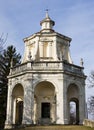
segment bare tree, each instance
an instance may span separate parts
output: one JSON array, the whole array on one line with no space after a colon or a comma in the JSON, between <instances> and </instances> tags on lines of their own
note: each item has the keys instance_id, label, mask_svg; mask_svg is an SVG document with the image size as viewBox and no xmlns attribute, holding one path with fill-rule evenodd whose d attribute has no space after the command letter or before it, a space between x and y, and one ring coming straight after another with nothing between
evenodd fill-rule
<instances>
[{"instance_id":1,"label":"bare tree","mask_svg":"<svg viewBox=\"0 0 94 130\"><path fill-rule=\"evenodd\" d=\"M94 121L94 96L90 96L92 97L88 98L88 111L91 116L91 117Z\"/></svg>"},{"instance_id":2,"label":"bare tree","mask_svg":"<svg viewBox=\"0 0 94 130\"><path fill-rule=\"evenodd\" d=\"M91 71L90 76L88 78L89 83L89 87L94 87L94 71Z\"/></svg>"},{"instance_id":3,"label":"bare tree","mask_svg":"<svg viewBox=\"0 0 94 130\"><path fill-rule=\"evenodd\" d=\"M93 95L89 97L87 102L88 104L88 111L92 118L93 117L94 117L94 95ZM89 88L94 88L94 71L91 71L90 75L89 75L88 79L89 83L88 81L89 84L88 85ZM91 119L93 119L94 121L94 118Z\"/></svg>"}]
</instances>

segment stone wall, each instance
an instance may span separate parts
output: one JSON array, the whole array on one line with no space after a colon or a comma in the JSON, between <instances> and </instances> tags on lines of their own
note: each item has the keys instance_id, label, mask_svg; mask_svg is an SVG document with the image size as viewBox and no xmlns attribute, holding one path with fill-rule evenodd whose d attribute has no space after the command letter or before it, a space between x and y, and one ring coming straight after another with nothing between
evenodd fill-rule
<instances>
[{"instance_id":1,"label":"stone wall","mask_svg":"<svg viewBox=\"0 0 94 130\"><path fill-rule=\"evenodd\" d=\"M91 120L85 119L83 123L84 126L94 127L94 120Z\"/></svg>"}]
</instances>

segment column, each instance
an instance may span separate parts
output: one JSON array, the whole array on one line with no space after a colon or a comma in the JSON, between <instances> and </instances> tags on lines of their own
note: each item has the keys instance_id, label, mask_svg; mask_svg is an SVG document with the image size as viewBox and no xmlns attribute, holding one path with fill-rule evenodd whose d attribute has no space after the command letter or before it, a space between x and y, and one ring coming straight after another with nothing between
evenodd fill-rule
<instances>
[{"instance_id":1,"label":"column","mask_svg":"<svg viewBox=\"0 0 94 130\"><path fill-rule=\"evenodd\" d=\"M13 101L13 124L15 124L16 111L16 98L14 98Z\"/></svg>"},{"instance_id":2,"label":"column","mask_svg":"<svg viewBox=\"0 0 94 130\"><path fill-rule=\"evenodd\" d=\"M29 80L28 78L25 82L25 88L24 93L25 91L24 96L24 104L23 115L23 119L22 124L23 124L27 125L25 124L29 125L27 124L32 124L33 123L32 119L33 115L33 111L34 103L33 104L34 100L34 95L32 89L32 83L31 79Z\"/></svg>"}]
</instances>

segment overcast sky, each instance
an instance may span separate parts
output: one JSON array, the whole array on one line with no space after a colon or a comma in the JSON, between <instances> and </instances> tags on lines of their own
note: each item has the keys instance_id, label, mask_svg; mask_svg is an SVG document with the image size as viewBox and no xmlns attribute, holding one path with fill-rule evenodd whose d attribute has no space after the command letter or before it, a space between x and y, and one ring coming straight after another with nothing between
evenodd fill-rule
<instances>
[{"instance_id":1,"label":"overcast sky","mask_svg":"<svg viewBox=\"0 0 94 130\"><path fill-rule=\"evenodd\" d=\"M84 58L84 65L85 69L84 71L87 76L88 76L91 71L94 70L94 0L0 0L0 36L3 32L5 37L8 32L7 46L12 44L16 47L17 51L21 53L23 56L24 49L24 45L23 38L24 38L31 35L36 32L40 31L41 27L40 26L40 21L45 18L45 10L49 8L49 16L55 21L55 25L54 30L60 33L70 37L72 38L71 46L70 48L72 60L73 60L74 64L80 65L80 58Z\"/></svg>"}]
</instances>

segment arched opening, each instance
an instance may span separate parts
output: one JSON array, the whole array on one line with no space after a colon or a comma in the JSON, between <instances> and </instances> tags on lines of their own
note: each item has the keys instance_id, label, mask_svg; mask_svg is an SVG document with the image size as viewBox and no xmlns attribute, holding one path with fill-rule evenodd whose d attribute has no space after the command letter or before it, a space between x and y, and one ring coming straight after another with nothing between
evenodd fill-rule
<instances>
[{"instance_id":1,"label":"arched opening","mask_svg":"<svg viewBox=\"0 0 94 130\"><path fill-rule=\"evenodd\" d=\"M79 124L79 103L77 99L71 99L70 102L70 124Z\"/></svg>"},{"instance_id":2,"label":"arched opening","mask_svg":"<svg viewBox=\"0 0 94 130\"><path fill-rule=\"evenodd\" d=\"M16 101L16 111L15 124L21 124L22 122L23 109L23 102L21 98L17 98Z\"/></svg>"},{"instance_id":3,"label":"arched opening","mask_svg":"<svg viewBox=\"0 0 94 130\"><path fill-rule=\"evenodd\" d=\"M13 124L19 125L22 124L23 112L23 99L24 93L23 88L21 84L17 84L14 88L12 94L12 100L13 98L12 102L13 106L12 110L13 108L12 112L13 112L12 116L13 120Z\"/></svg>"},{"instance_id":4,"label":"arched opening","mask_svg":"<svg viewBox=\"0 0 94 130\"><path fill-rule=\"evenodd\" d=\"M35 123L44 124L49 124L55 122L56 116L56 104L54 103L56 103L55 99L56 101L55 96L56 98L55 93L55 88L53 84L49 82L45 81L41 82L38 84L37 85L35 88L34 94L35 96L34 111L35 115L34 113L34 121Z\"/></svg>"},{"instance_id":5,"label":"arched opening","mask_svg":"<svg viewBox=\"0 0 94 130\"><path fill-rule=\"evenodd\" d=\"M67 93L68 107L68 111L69 115L68 116L69 124L79 124L79 90L77 85L73 84L69 85Z\"/></svg>"}]
</instances>

